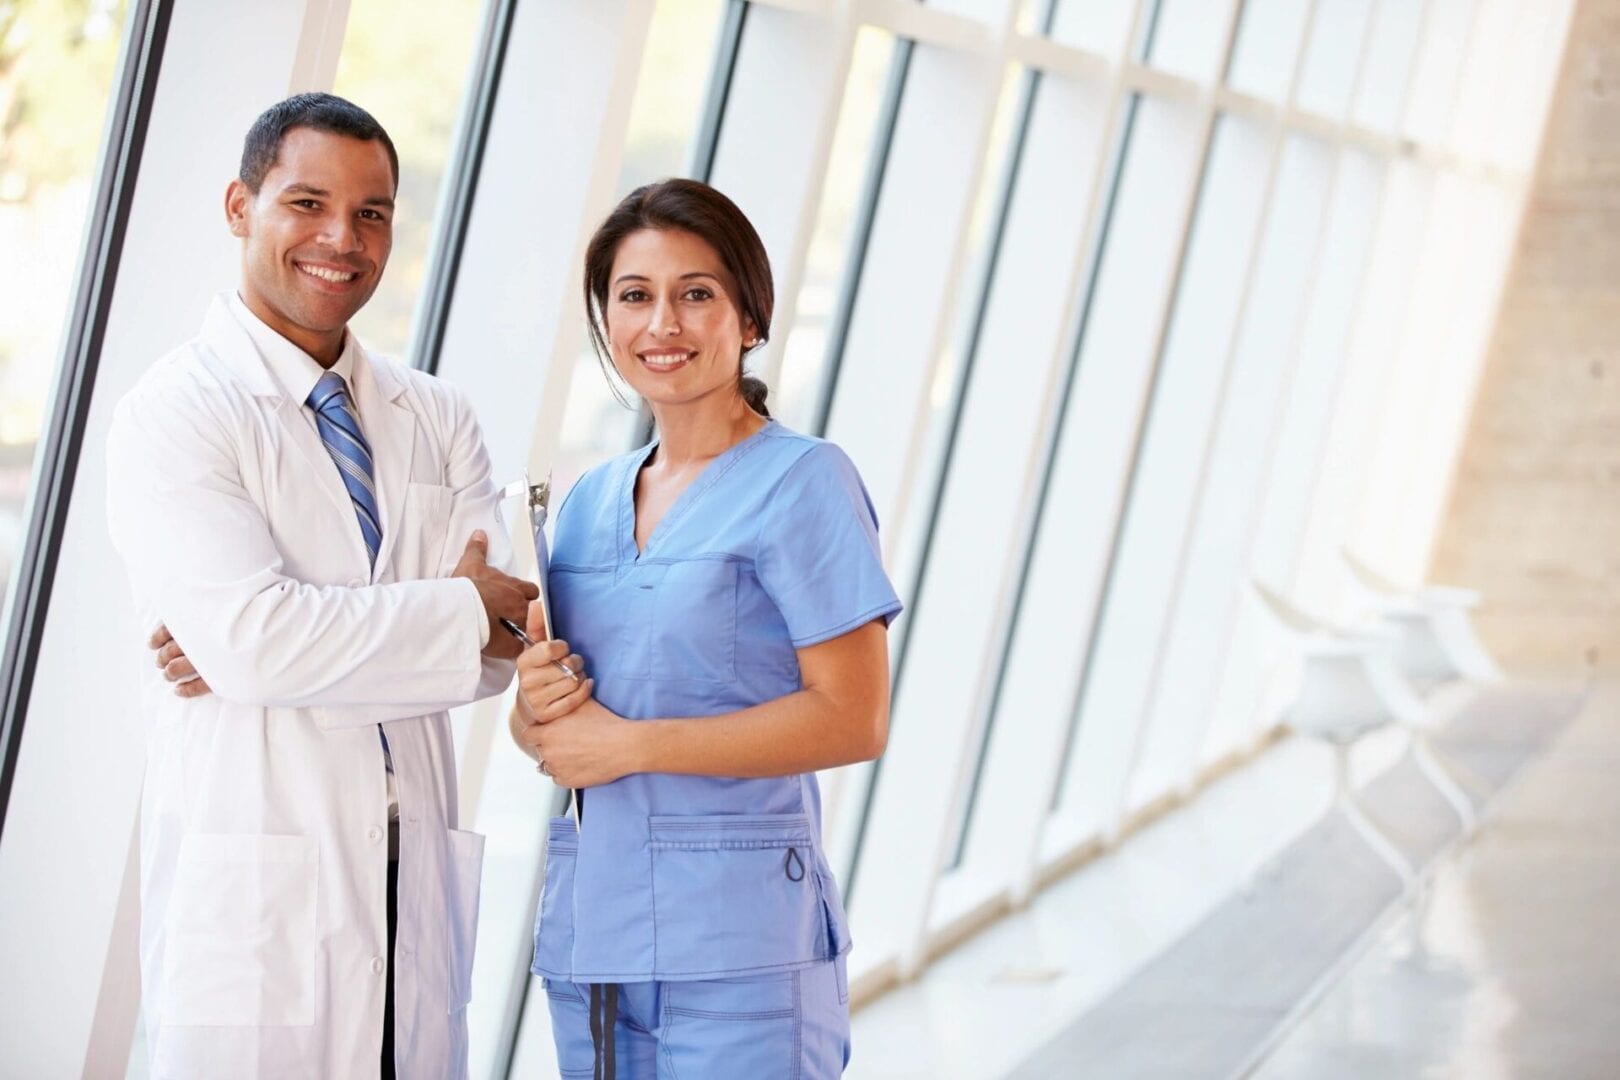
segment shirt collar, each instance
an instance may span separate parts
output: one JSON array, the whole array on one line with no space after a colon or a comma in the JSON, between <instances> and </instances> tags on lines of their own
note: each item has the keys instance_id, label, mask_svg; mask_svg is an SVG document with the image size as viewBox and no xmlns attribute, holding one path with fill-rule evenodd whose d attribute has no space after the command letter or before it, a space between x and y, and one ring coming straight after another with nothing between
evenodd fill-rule
<instances>
[{"instance_id":1,"label":"shirt collar","mask_svg":"<svg viewBox=\"0 0 1620 1080\"><path fill-rule=\"evenodd\" d=\"M236 290L228 293L228 304L233 315L249 336L273 375L293 399L301 405L306 404L319 379L327 371L304 351L268 326L251 311ZM350 392L350 402L354 401L354 373L357 347L354 335L346 330L343 348L338 359L331 369L342 377Z\"/></svg>"}]
</instances>

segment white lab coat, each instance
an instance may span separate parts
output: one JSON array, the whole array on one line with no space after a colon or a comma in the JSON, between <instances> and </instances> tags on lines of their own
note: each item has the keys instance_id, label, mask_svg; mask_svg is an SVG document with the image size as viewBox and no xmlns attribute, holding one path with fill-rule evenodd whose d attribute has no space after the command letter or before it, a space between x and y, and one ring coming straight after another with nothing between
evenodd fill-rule
<instances>
[{"instance_id":1,"label":"white lab coat","mask_svg":"<svg viewBox=\"0 0 1620 1080\"><path fill-rule=\"evenodd\" d=\"M511 553L479 428L463 396L431 377L375 355L357 357L352 390L374 458L384 538L373 572L348 495L307 409L287 396L221 295L196 338L157 363L118 405L109 436L109 527L130 574L143 626L165 622L214 692L193 700L178 699L146 653L141 700L148 736L141 828L143 994L153 1077L366 1077L378 1074L386 976L387 795L380 722L392 751L401 825L395 988L396 1057L402 1077L442 1079L466 1074L466 1024L484 838L457 828L453 742L445 709L500 691L514 665L481 659L483 609L469 580L446 578L475 527L489 533L492 563L507 565Z\"/></svg>"}]
</instances>

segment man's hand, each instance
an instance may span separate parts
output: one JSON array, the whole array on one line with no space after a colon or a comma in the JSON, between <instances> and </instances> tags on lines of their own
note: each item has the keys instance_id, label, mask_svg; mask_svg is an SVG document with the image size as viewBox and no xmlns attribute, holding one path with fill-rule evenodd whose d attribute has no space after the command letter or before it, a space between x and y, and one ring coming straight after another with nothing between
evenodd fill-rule
<instances>
[{"instance_id":1,"label":"man's hand","mask_svg":"<svg viewBox=\"0 0 1620 1080\"><path fill-rule=\"evenodd\" d=\"M209 694L212 690L201 677L172 636L165 625L160 624L148 639L148 647L157 651L156 661L168 681L176 683L175 694L182 698L194 698Z\"/></svg>"},{"instance_id":2,"label":"man's hand","mask_svg":"<svg viewBox=\"0 0 1620 1080\"><path fill-rule=\"evenodd\" d=\"M481 530L475 530L470 537L462 555L451 576L467 578L473 582L483 604L490 629L488 643L483 651L484 655L500 659L515 659L523 649L521 643L500 624L500 618L506 618L518 625L524 625L528 610L528 602L539 597L539 588L534 584L508 575L487 566L487 535Z\"/></svg>"}]
</instances>

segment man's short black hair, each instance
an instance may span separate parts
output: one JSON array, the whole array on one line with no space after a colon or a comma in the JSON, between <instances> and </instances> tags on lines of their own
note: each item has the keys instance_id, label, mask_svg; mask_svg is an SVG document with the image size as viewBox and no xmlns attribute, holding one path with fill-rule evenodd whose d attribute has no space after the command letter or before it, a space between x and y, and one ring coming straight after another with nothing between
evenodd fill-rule
<instances>
[{"instance_id":1,"label":"man's short black hair","mask_svg":"<svg viewBox=\"0 0 1620 1080\"><path fill-rule=\"evenodd\" d=\"M256 119L246 135L239 170L239 179L252 193L257 194L265 176L276 163L281 143L287 132L297 128L309 128L366 141L379 140L387 152L396 189L399 181L399 166L396 150L386 131L371 114L348 100L329 93L314 92L296 95L271 106Z\"/></svg>"}]
</instances>

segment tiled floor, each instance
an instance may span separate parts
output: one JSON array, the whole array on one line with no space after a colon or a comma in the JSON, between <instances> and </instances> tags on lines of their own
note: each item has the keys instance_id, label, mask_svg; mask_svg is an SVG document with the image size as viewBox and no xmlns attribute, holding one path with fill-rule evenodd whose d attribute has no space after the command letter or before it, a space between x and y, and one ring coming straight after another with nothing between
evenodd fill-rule
<instances>
[{"instance_id":1,"label":"tiled floor","mask_svg":"<svg viewBox=\"0 0 1620 1080\"><path fill-rule=\"evenodd\" d=\"M1533 762L1504 794L1473 841L1439 867L1428 903L1396 920L1287 1036L1255 1075L1265 1080L1436 1077L1494 1080L1511 1077L1610 1080L1620 1076L1620 685L1601 685L1547 754Z\"/></svg>"},{"instance_id":2,"label":"tiled floor","mask_svg":"<svg viewBox=\"0 0 1620 1080\"><path fill-rule=\"evenodd\" d=\"M1003 920L933 965L918 982L886 995L855 1015L851 1077L1223 1077L1242 1070L1278 1038L1312 992L1354 959L1354 948L1400 895L1393 878L1336 819L1322 819L1329 793L1329 761L1321 748L1290 740L1037 897L1029 910ZM1604 1030L1581 1008L1546 1026L1520 1010L1529 999L1495 985L1464 992L1454 952L1481 929L1522 937L1522 928L1480 917L1476 894L1465 918L1457 914L1455 867L1441 872L1423 923L1431 966L1376 959L1388 949L1403 950L1412 933L1393 928L1265 1062L1267 1077L1620 1075L1579 1033ZM1460 866L1502 864L1481 888L1489 911L1541 918L1534 897L1594 901L1606 887L1619 899L1613 856L1590 876L1565 876L1562 854L1620 847L1620 699L1620 688L1593 697L1577 728L1555 736L1573 701L1502 692L1468 702L1468 740L1439 747L1447 763L1477 795L1503 791ZM1359 777L1370 807L1409 857L1424 862L1457 836L1457 819L1405 759L1388 768L1399 746L1375 740L1361 749ZM1478 1053L1454 1059L1422 1049L1422 1032L1473 1032L1516 1027L1521 1045L1549 1041L1541 1056L1553 1069L1533 1072L1523 1059L1493 1071L1477 1069ZM1613 945L1586 952L1594 967L1585 974L1547 972L1530 948L1531 980L1553 999L1566 990L1620 1022ZM1520 806L1539 786L1565 795L1528 825ZM1559 910L1562 922L1593 925L1590 916ZM1403 1004L1402 991L1434 1005ZM1542 761L1551 734L1559 753ZM1496 948L1473 940L1474 953Z\"/></svg>"}]
</instances>

